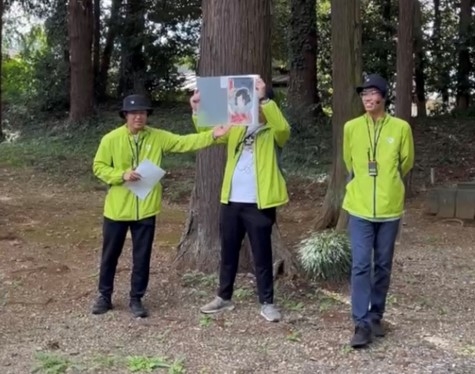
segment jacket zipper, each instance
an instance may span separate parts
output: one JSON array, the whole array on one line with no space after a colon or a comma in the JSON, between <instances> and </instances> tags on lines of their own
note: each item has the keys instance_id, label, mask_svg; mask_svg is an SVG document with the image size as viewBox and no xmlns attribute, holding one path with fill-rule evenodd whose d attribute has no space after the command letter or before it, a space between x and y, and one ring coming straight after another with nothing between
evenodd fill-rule
<instances>
[{"instance_id":1,"label":"jacket zipper","mask_svg":"<svg viewBox=\"0 0 475 374\"><path fill-rule=\"evenodd\" d=\"M134 167L138 167L139 159L139 145L138 140L139 139L135 140L136 150L136 156L137 154L136 161L136 166ZM139 199L137 195L136 197L136 219L138 222L139 218Z\"/></svg>"}]
</instances>

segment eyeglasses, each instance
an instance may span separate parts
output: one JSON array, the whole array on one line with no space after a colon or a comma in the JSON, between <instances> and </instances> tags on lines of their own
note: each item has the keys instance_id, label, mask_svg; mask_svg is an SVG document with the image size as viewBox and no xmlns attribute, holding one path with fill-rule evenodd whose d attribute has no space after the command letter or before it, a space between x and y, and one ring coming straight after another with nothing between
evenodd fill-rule
<instances>
[{"instance_id":1,"label":"eyeglasses","mask_svg":"<svg viewBox=\"0 0 475 374\"><path fill-rule=\"evenodd\" d=\"M360 97L370 96L374 96L379 94L381 93L377 90L365 90L360 93Z\"/></svg>"}]
</instances>

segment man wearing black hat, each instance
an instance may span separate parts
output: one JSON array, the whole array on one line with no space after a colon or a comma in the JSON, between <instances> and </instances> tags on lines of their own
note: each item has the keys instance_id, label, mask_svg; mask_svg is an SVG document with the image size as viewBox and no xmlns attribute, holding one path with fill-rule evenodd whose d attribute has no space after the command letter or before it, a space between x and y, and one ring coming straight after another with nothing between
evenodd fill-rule
<instances>
[{"instance_id":1,"label":"man wearing black hat","mask_svg":"<svg viewBox=\"0 0 475 374\"><path fill-rule=\"evenodd\" d=\"M142 161L147 160L159 166L164 153L180 153L198 150L212 145L216 139L228 133L229 126L217 126L211 132L181 136L159 129L146 126L147 120L152 113L151 102L144 95L131 95L124 98L120 116L127 121L124 125L106 134L102 139L93 162L93 171L98 178L109 185L104 207L103 244L98 289L100 293L92 308L92 314L102 314L112 309L112 298L114 279L117 265L125 240L128 229L130 228L133 246L133 267L131 276L130 309L135 317L146 317L148 314L141 301L148 286L150 261L155 229L156 215L160 212L162 192L160 182L155 186L144 199L139 199L123 183L141 180L141 175L135 170Z\"/></svg>"},{"instance_id":2,"label":"man wearing black hat","mask_svg":"<svg viewBox=\"0 0 475 374\"><path fill-rule=\"evenodd\" d=\"M403 213L405 192L403 178L413 168L414 158L414 147L411 129L408 123L385 112L385 101L388 89L386 81L380 75L374 74L368 76L362 86L357 87L357 92L361 97L366 113L362 116L349 121L345 124L343 145L344 161L351 178L347 185L343 207L349 214L349 230L352 254L351 293L352 315L355 326L355 333L350 343L353 348L364 347L372 341L372 335L382 337L384 332L381 322L384 314L387 294L389 287L395 243L401 217Z\"/></svg>"}]
</instances>

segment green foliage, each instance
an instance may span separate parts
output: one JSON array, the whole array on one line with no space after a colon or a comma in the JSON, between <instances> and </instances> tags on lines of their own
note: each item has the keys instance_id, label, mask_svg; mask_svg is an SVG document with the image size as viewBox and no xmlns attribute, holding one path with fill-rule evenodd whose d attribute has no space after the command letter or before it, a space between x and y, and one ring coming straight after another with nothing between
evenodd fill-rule
<instances>
[{"instance_id":1,"label":"green foliage","mask_svg":"<svg viewBox=\"0 0 475 374\"><path fill-rule=\"evenodd\" d=\"M149 373L154 371L157 369L168 369L168 374L181 374L185 372L185 370L181 360L169 363L166 358L160 357L131 356L127 357L127 366L130 372L134 373L139 372L145 372Z\"/></svg>"},{"instance_id":2,"label":"green foliage","mask_svg":"<svg viewBox=\"0 0 475 374\"><path fill-rule=\"evenodd\" d=\"M33 370L33 373L52 374L61 374L66 373L71 366L71 362L67 359L63 357L53 354L40 352L35 356L38 362L36 366Z\"/></svg>"},{"instance_id":3,"label":"green foliage","mask_svg":"<svg viewBox=\"0 0 475 374\"><path fill-rule=\"evenodd\" d=\"M351 266L351 254L349 242L346 234L332 230L328 230L321 232L315 233L300 243L298 247L299 259L304 270L314 279L329 280L343 280L348 276Z\"/></svg>"}]
</instances>

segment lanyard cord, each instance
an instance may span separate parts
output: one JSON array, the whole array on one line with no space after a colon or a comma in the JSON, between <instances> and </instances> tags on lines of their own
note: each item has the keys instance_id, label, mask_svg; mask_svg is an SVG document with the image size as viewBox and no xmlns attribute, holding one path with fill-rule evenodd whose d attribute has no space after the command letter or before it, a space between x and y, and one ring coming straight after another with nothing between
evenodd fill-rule
<instances>
[{"instance_id":1,"label":"lanyard cord","mask_svg":"<svg viewBox=\"0 0 475 374\"><path fill-rule=\"evenodd\" d=\"M376 124L374 124L374 145L371 137L369 121L367 117L366 120L368 135L370 146L368 150L368 157L369 161L375 161L376 159L376 155L378 142L382 131L382 127L384 126L387 121L388 118L384 118L380 126L378 126L378 132Z\"/></svg>"}]
</instances>

